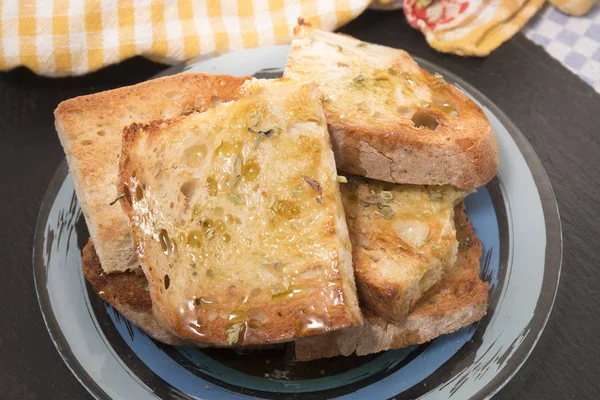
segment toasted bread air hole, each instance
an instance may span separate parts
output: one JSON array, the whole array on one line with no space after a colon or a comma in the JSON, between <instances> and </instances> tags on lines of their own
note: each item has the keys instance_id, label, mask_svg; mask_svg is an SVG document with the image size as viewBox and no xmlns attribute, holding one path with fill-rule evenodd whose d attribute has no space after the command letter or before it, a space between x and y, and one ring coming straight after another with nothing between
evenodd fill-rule
<instances>
[{"instance_id":1,"label":"toasted bread air hole","mask_svg":"<svg viewBox=\"0 0 600 400\"><path fill-rule=\"evenodd\" d=\"M474 143L472 139L466 138L462 138L460 139L456 139L455 142L463 152L466 151L474 145Z\"/></svg>"},{"instance_id":2,"label":"toasted bread air hole","mask_svg":"<svg viewBox=\"0 0 600 400\"><path fill-rule=\"evenodd\" d=\"M167 273L164 277L164 285L166 291L169 288L170 284L170 278L168 274Z\"/></svg>"},{"instance_id":3,"label":"toasted bread air hole","mask_svg":"<svg viewBox=\"0 0 600 400\"><path fill-rule=\"evenodd\" d=\"M80 109L73 109L68 111L68 114L72 116L81 116L83 113L84 112Z\"/></svg>"},{"instance_id":4,"label":"toasted bread air hole","mask_svg":"<svg viewBox=\"0 0 600 400\"><path fill-rule=\"evenodd\" d=\"M99 130L98 132L97 130L97 135L100 137L102 137L106 135L106 132L103 130Z\"/></svg>"},{"instance_id":5,"label":"toasted bread air hole","mask_svg":"<svg viewBox=\"0 0 600 400\"><path fill-rule=\"evenodd\" d=\"M93 141L85 139L87 140L83 140L79 143L84 146L88 146L92 144L92 142Z\"/></svg>"},{"instance_id":6,"label":"toasted bread air hole","mask_svg":"<svg viewBox=\"0 0 600 400\"><path fill-rule=\"evenodd\" d=\"M347 63L339 62L337 64L338 67L343 67L345 68L350 66Z\"/></svg>"},{"instance_id":7,"label":"toasted bread air hole","mask_svg":"<svg viewBox=\"0 0 600 400\"><path fill-rule=\"evenodd\" d=\"M183 96L184 95L180 92L176 91L171 91L166 93L166 96L172 100L176 101L181 99Z\"/></svg>"},{"instance_id":8,"label":"toasted bread air hole","mask_svg":"<svg viewBox=\"0 0 600 400\"><path fill-rule=\"evenodd\" d=\"M124 122L130 118L129 115L125 114L121 114L119 117L120 120Z\"/></svg>"},{"instance_id":9,"label":"toasted bread air hole","mask_svg":"<svg viewBox=\"0 0 600 400\"><path fill-rule=\"evenodd\" d=\"M175 112L171 109L163 109L161 113L161 116L163 120L166 120L177 116L177 113Z\"/></svg>"},{"instance_id":10,"label":"toasted bread air hole","mask_svg":"<svg viewBox=\"0 0 600 400\"><path fill-rule=\"evenodd\" d=\"M250 321L251 322L256 321L259 325L266 324L269 320L269 318L267 314L260 310L252 309L248 311L248 317Z\"/></svg>"},{"instance_id":11,"label":"toasted bread air hole","mask_svg":"<svg viewBox=\"0 0 600 400\"><path fill-rule=\"evenodd\" d=\"M185 105L183 109L181 110L181 114L182 116L186 116L194 112L194 108L193 107L189 105ZM198 109L198 111L204 111L207 109L205 108L201 109Z\"/></svg>"},{"instance_id":12,"label":"toasted bread air hole","mask_svg":"<svg viewBox=\"0 0 600 400\"><path fill-rule=\"evenodd\" d=\"M213 107L215 107L219 105L223 102L223 99L220 97L216 96L212 96L211 99L211 103Z\"/></svg>"},{"instance_id":13,"label":"toasted bread air hole","mask_svg":"<svg viewBox=\"0 0 600 400\"><path fill-rule=\"evenodd\" d=\"M183 194L187 202L193 197L197 190L199 186L199 181L196 179L192 179L190 180L185 182L180 188L181 193Z\"/></svg>"},{"instance_id":14,"label":"toasted bread air hole","mask_svg":"<svg viewBox=\"0 0 600 400\"><path fill-rule=\"evenodd\" d=\"M405 106L398 106L396 109L396 113L402 117L406 118L410 118L413 112L413 110L411 107Z\"/></svg>"},{"instance_id":15,"label":"toasted bread air hole","mask_svg":"<svg viewBox=\"0 0 600 400\"><path fill-rule=\"evenodd\" d=\"M167 255L175 251L175 245L168 233L164 228L159 231L158 240L161 246L161 250Z\"/></svg>"},{"instance_id":16,"label":"toasted bread air hole","mask_svg":"<svg viewBox=\"0 0 600 400\"><path fill-rule=\"evenodd\" d=\"M428 271L422 276L419 283L420 285L421 292L424 292L431 288L436 281L436 270L432 269Z\"/></svg>"},{"instance_id":17,"label":"toasted bread air hole","mask_svg":"<svg viewBox=\"0 0 600 400\"><path fill-rule=\"evenodd\" d=\"M429 114L421 111L417 111L412 117L411 119L416 128L425 127L431 130L435 130L438 126L438 122L436 118Z\"/></svg>"},{"instance_id":18,"label":"toasted bread air hole","mask_svg":"<svg viewBox=\"0 0 600 400\"><path fill-rule=\"evenodd\" d=\"M129 189L127 185L123 185L122 188L122 193L125 199L130 206L132 204L131 195Z\"/></svg>"},{"instance_id":19,"label":"toasted bread air hole","mask_svg":"<svg viewBox=\"0 0 600 400\"><path fill-rule=\"evenodd\" d=\"M142 200L144 196L144 192L141 186L142 185L137 185L135 191L135 201L138 202Z\"/></svg>"},{"instance_id":20,"label":"toasted bread air hole","mask_svg":"<svg viewBox=\"0 0 600 400\"><path fill-rule=\"evenodd\" d=\"M206 145L202 144L197 144L186 149L184 153L183 160L188 167L193 168L198 167L205 157L207 153L207 149Z\"/></svg>"}]
</instances>

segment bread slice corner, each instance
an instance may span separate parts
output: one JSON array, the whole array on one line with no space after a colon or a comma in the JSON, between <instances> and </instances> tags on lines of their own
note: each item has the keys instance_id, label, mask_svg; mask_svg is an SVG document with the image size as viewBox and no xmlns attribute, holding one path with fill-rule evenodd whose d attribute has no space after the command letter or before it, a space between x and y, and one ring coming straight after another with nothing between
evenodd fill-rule
<instances>
[{"instance_id":1,"label":"bread slice corner","mask_svg":"<svg viewBox=\"0 0 600 400\"><path fill-rule=\"evenodd\" d=\"M457 205L456 214L457 237L460 243L456 264L448 271L443 280L430 289L427 294L415 307L403 322L393 323L370 313L365 314L365 325L342 330L315 337L298 339L295 343L295 353L297 361L305 361L336 356L363 355L425 343L441 335L453 332L481 319L486 315L489 285L479 278L482 246L464 212L464 203Z\"/></svg>"},{"instance_id":2,"label":"bread slice corner","mask_svg":"<svg viewBox=\"0 0 600 400\"><path fill-rule=\"evenodd\" d=\"M454 264L458 246L454 224L454 207L470 192L449 186L398 185L356 177L348 177L348 183L340 186L352 245L353 262L361 307L387 320L399 322L405 318L411 309L428 290L441 280L446 269Z\"/></svg>"},{"instance_id":3,"label":"bread slice corner","mask_svg":"<svg viewBox=\"0 0 600 400\"><path fill-rule=\"evenodd\" d=\"M199 73L183 73L109 91L78 97L61 102L54 113L56 130L64 150L80 205L103 268L106 273L121 272L139 268L139 263L133 250L128 221L118 204L113 204L119 195L116 184L123 128L133 123L147 123L154 120L171 118L197 111L203 111L220 103L238 98L238 88L249 77L237 77Z\"/></svg>"}]
</instances>

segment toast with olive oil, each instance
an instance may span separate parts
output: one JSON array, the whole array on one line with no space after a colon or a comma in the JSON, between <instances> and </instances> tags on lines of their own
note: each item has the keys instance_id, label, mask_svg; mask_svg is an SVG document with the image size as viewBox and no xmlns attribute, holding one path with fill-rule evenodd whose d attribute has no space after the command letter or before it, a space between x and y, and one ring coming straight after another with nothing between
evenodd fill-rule
<instances>
[{"instance_id":1,"label":"toast with olive oil","mask_svg":"<svg viewBox=\"0 0 600 400\"><path fill-rule=\"evenodd\" d=\"M345 329L310 338L303 338L295 342L296 360L305 361L342 355L347 356L352 354L363 355L425 343L441 335L453 332L483 318L486 314L488 297L488 284L480 280L480 259L482 252L482 246L464 212L464 202L456 207L455 220L459 245L456 264L449 268L441 281L432 287L416 305L402 322L393 323L371 313L365 313L365 322L364 326Z\"/></svg>"},{"instance_id":2,"label":"toast with olive oil","mask_svg":"<svg viewBox=\"0 0 600 400\"><path fill-rule=\"evenodd\" d=\"M483 111L461 91L438 74L431 74L420 67L405 51L361 41L349 36L318 30L301 21L295 29L295 38L292 43L284 76L300 81L308 80L317 82L323 95L324 106L338 169L345 172L379 180L405 184L450 185L470 189L484 185L496 174L498 167L498 148L495 136Z\"/></svg>"},{"instance_id":3,"label":"toast with olive oil","mask_svg":"<svg viewBox=\"0 0 600 400\"><path fill-rule=\"evenodd\" d=\"M416 302L435 284L441 280L445 270L454 264L458 246L454 221L454 207L470 192L449 186L401 185L348 176L348 183L340 185L347 223L352 244L352 254L357 287L362 308L384 319L397 322L402 321Z\"/></svg>"},{"instance_id":4,"label":"toast with olive oil","mask_svg":"<svg viewBox=\"0 0 600 400\"><path fill-rule=\"evenodd\" d=\"M479 279L481 245L464 213L464 203L456 206L455 221L459 245L455 264L449 267L442 280L433 286L413 308L402 322L390 322L369 311L365 311L364 327L351 328L295 341L296 360L303 361L354 353L361 355L423 343L443 334L449 333L468 325L480 319L486 314L488 285ZM86 278L103 299L113 306L135 325L139 327L156 340L172 345L200 346L199 342L186 341L166 330L157 323L152 311L152 303L147 288L148 282L143 274L132 272L104 274L90 240L83 250L83 271Z\"/></svg>"},{"instance_id":5,"label":"toast with olive oil","mask_svg":"<svg viewBox=\"0 0 600 400\"><path fill-rule=\"evenodd\" d=\"M220 103L238 99L237 89L249 77L237 77L199 73L184 73L145 82L135 85L66 100L59 104L54 113L56 129L65 153L79 202L103 269L107 273L120 272L139 268L139 263L133 250L128 221L115 200L119 195L116 189L116 181L123 129L132 123L145 123L158 119L165 119L208 109Z\"/></svg>"},{"instance_id":6,"label":"toast with olive oil","mask_svg":"<svg viewBox=\"0 0 600 400\"><path fill-rule=\"evenodd\" d=\"M339 192L335 164L317 85L285 80L254 80L242 86L240 99L200 113L148 124L134 124L124 130L119 170L119 189L123 196L120 202L131 223L133 241L142 268L148 280L153 313L159 325L183 339L220 346L275 343L361 324L362 320L354 282L350 243Z\"/></svg>"}]
</instances>

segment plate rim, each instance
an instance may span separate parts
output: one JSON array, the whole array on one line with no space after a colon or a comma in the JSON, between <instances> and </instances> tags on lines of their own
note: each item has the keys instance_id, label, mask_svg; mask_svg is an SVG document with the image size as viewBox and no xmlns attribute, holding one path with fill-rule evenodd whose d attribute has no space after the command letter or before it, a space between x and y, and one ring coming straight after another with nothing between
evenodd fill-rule
<instances>
[{"instance_id":1,"label":"plate rim","mask_svg":"<svg viewBox=\"0 0 600 400\"><path fill-rule=\"evenodd\" d=\"M506 366L496 374L492 380L472 396L476 398L490 398L503 388L518 372L531 354L544 331L553 309L560 281L563 257L563 245L562 226L557 201L549 178L540 159L526 137L514 122L493 102L484 94L464 79L443 67L420 57L413 56L419 65L436 69L444 75L456 78L468 88L468 92L487 101L485 105L507 129L524 159L531 173L539 195L546 229L546 247L544 265L544 278L548 270L548 263L552 264L550 272L557 276L548 283L554 286L545 291L540 290L537 305L544 296L545 300L543 321L532 342L517 364L510 367ZM38 274L46 267L38 265L40 260L36 255L44 245L44 237L43 233L54 200L68 172L66 160L64 158L50 182L39 210L34 235L34 244L32 253L34 284L38 301L44 322L57 351L71 372L93 397L109 396L87 372L72 353L68 356L70 349L61 347L59 340L66 341L52 311L47 309L49 302L44 305L40 294L41 284ZM152 78L178 73L201 60L213 58L205 56L169 68ZM223 54L228 56L258 49L247 49ZM289 48L290 45L262 46L263 51L270 47ZM543 278L542 289L546 283Z\"/></svg>"},{"instance_id":2,"label":"plate rim","mask_svg":"<svg viewBox=\"0 0 600 400\"><path fill-rule=\"evenodd\" d=\"M445 68L415 55L414 58L420 66L425 65L445 72L441 75L455 77L469 85L468 92L487 100L488 104L485 105L507 129L511 137L515 142L531 173L535 184L537 192L540 196L546 231L546 248L544 264L544 276L548 270L548 264L554 262L553 269L557 273L553 288L548 292L540 291L537 303L545 295L550 296L541 326L528 350L516 366L509 372L500 371L498 375L476 394L484 391L482 398L489 399L499 392L519 371L525 363L535 348L544 331L553 310L560 283L563 259L563 241L562 224L557 200L549 177L537 153L527 138L514 122L490 99L478 89L459 76ZM499 375L504 375L500 383L494 387L488 388ZM558 254L550 258L547 253L558 250Z\"/></svg>"}]
</instances>

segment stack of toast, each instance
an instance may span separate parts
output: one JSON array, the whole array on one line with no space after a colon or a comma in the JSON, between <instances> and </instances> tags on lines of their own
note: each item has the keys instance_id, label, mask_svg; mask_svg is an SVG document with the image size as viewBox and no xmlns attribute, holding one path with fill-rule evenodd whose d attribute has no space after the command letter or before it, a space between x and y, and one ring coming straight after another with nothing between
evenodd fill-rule
<instances>
[{"instance_id":1,"label":"stack of toast","mask_svg":"<svg viewBox=\"0 0 600 400\"><path fill-rule=\"evenodd\" d=\"M235 347L293 343L297 361L357 353L361 355L422 343L478 321L486 314L488 285L479 278L480 243L465 215L464 198L495 175L499 166L496 138L481 109L456 87L419 68L406 52L360 41L351 37L317 30L302 22L297 27L283 78L270 80L197 73L186 73L66 101L55 110L56 124L90 235L82 257L84 275L100 296L153 338L169 345Z\"/></svg>"}]
</instances>

